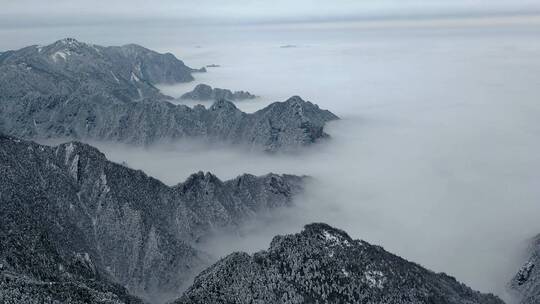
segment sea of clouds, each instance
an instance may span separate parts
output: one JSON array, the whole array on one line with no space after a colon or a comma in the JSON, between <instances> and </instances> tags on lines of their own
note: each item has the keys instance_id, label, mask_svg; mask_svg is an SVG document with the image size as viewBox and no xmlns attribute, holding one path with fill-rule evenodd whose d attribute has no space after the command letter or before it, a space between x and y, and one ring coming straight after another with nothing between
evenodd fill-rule
<instances>
[{"instance_id":1,"label":"sea of clouds","mask_svg":"<svg viewBox=\"0 0 540 304\"><path fill-rule=\"evenodd\" d=\"M181 182L194 171L210 171L224 180L244 173L265 174L269 172L308 175L314 177L292 209L280 210L245 225L239 233L222 235L200 245L221 256L236 250L254 251L266 248L274 234L298 232L304 224L321 220L346 230L354 237L384 246L388 250L436 271L445 271L478 290L504 295L504 286L519 266L527 239L540 232L540 120L540 29L540 19L532 14L506 16L376 20L271 23L192 27L148 24L135 33L121 23L112 31L101 24L85 27L57 27L20 30L9 28L0 31L0 36L9 38L17 32L20 39L73 36L89 42L108 44L135 42L163 52L171 52L191 66L220 65L196 76L196 82L174 86L158 86L164 93L177 97L200 83L235 90L247 90L262 97L255 100L236 103L241 110L253 112L273 102L297 95L337 114L342 120L329 123L326 130L332 138L295 154L264 154L246 151L239 147L206 145L187 141L145 148L94 142L112 161L123 162L171 185ZM21 40L8 40L16 44L31 44Z\"/></svg>"}]
</instances>

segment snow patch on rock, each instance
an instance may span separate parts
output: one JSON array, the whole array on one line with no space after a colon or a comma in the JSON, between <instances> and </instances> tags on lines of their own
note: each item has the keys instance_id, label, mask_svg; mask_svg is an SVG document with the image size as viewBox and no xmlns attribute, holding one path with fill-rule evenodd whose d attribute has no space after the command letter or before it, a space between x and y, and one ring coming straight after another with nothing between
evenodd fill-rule
<instances>
[{"instance_id":1,"label":"snow patch on rock","mask_svg":"<svg viewBox=\"0 0 540 304\"><path fill-rule=\"evenodd\" d=\"M131 81L141 82L140 81L140 80L138 76L133 72L131 74Z\"/></svg>"},{"instance_id":2,"label":"snow patch on rock","mask_svg":"<svg viewBox=\"0 0 540 304\"><path fill-rule=\"evenodd\" d=\"M65 164L68 164L70 158L75 148L74 144L72 143L70 143L66 146L65 151Z\"/></svg>"},{"instance_id":3,"label":"snow patch on rock","mask_svg":"<svg viewBox=\"0 0 540 304\"><path fill-rule=\"evenodd\" d=\"M376 288L382 289L384 286L385 281L386 283L386 278L383 272L379 271L370 270L364 273L365 282L368 284L369 287Z\"/></svg>"},{"instance_id":4,"label":"snow patch on rock","mask_svg":"<svg viewBox=\"0 0 540 304\"><path fill-rule=\"evenodd\" d=\"M67 50L62 50L64 51L58 51L54 53L51 55L51 59L55 62L57 62L61 59L65 61L67 60L67 57L71 55L71 52Z\"/></svg>"},{"instance_id":5,"label":"snow patch on rock","mask_svg":"<svg viewBox=\"0 0 540 304\"><path fill-rule=\"evenodd\" d=\"M105 194L109 192L110 191L110 187L107 184L107 178L105 174L103 172L100 176L100 184L102 191L103 194Z\"/></svg>"},{"instance_id":6,"label":"snow patch on rock","mask_svg":"<svg viewBox=\"0 0 540 304\"><path fill-rule=\"evenodd\" d=\"M326 230L323 231L323 236L324 240L332 245L340 245L349 246L351 245L349 241L343 238L342 236L333 234L330 232Z\"/></svg>"},{"instance_id":7,"label":"snow patch on rock","mask_svg":"<svg viewBox=\"0 0 540 304\"><path fill-rule=\"evenodd\" d=\"M110 71L111 74L117 83L120 83L120 81L114 73L115 72Z\"/></svg>"},{"instance_id":8,"label":"snow patch on rock","mask_svg":"<svg viewBox=\"0 0 540 304\"><path fill-rule=\"evenodd\" d=\"M78 154L74 156L70 166L69 168L69 172L72 177L76 180L78 180L78 176L79 160L79 156Z\"/></svg>"}]
</instances>

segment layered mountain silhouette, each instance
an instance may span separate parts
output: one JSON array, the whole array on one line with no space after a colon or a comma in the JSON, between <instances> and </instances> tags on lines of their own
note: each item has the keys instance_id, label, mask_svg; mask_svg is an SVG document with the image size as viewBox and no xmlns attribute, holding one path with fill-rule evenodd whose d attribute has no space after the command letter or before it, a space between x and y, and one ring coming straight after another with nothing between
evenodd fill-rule
<instances>
[{"instance_id":1,"label":"layered mountain silhouette","mask_svg":"<svg viewBox=\"0 0 540 304\"><path fill-rule=\"evenodd\" d=\"M78 140L106 140L141 145L146 145L164 141L177 141L183 139L196 139L212 143L221 142L242 145L252 149L271 151L289 150L310 144L328 136L323 130L326 122L337 119L334 114L296 96L284 102L277 102L253 114L242 113L231 103L221 99L208 109L198 106L192 108L167 102L171 97L163 95L154 85L161 83L173 83L193 80L192 73L200 70L190 68L171 54L160 54L134 44L117 47L104 47L80 42L74 39L64 39L47 46L31 46L15 51L8 51L0 54L0 132L28 139L41 138L68 138Z\"/></svg>"}]
</instances>

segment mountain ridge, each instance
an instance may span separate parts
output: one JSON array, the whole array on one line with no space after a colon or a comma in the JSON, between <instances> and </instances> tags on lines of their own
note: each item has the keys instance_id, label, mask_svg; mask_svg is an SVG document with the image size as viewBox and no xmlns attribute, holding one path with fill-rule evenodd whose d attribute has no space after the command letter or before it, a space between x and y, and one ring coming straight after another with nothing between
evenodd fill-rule
<instances>
[{"instance_id":1,"label":"mountain ridge","mask_svg":"<svg viewBox=\"0 0 540 304\"><path fill-rule=\"evenodd\" d=\"M33 46L0 54L0 132L28 139L57 138L66 138L83 141L88 140L107 140L137 145L149 145L163 141L176 141L184 139L198 139L210 142L219 142L242 145L248 148L272 152L297 149L329 136L322 130L327 122L339 118L335 115L295 96L282 103L276 103L253 114L244 113L225 101L219 100L208 109L198 106L192 108L167 102L171 97L162 94L154 85L160 82L192 81L191 73L198 71L187 66L171 54L160 54L139 46L105 47L83 43L73 39L64 39L48 46ZM297 100L295 106L291 108L291 100Z\"/></svg>"}]
</instances>

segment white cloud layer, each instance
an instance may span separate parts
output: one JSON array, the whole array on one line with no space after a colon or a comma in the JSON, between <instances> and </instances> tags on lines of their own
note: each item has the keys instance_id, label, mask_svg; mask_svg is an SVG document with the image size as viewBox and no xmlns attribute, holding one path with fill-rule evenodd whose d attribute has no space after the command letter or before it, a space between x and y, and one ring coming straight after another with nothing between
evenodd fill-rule
<instances>
[{"instance_id":1,"label":"white cloud layer","mask_svg":"<svg viewBox=\"0 0 540 304\"><path fill-rule=\"evenodd\" d=\"M266 225L247 226L242 237L222 237L207 245L222 254L241 249L254 250L266 248L272 236L278 233L294 232L310 221L324 221L349 231L352 236L383 245L389 250L437 271L445 271L477 289L503 294L505 284L519 266L519 255L526 239L540 232L538 217L540 210L540 140L539 107L540 84L540 28L523 23L511 25L493 22L476 26L452 24L423 27L396 27L366 28L357 24L331 26L327 24L305 27L288 26L222 29L193 36L201 47L185 47L186 36L177 36L165 47L193 66L215 63L222 66L197 75L197 81L224 88L249 91L264 97L254 102L238 103L239 107L252 111L276 100L283 100L292 95L299 95L335 112L344 119L327 127L333 139L327 144L314 146L303 154L268 156L244 152L233 148L205 148L184 141L175 147L158 147L148 150L100 144L113 160L124 161L170 184L178 183L195 170L211 171L221 178L230 178L243 173L264 174L268 172L308 174L317 179L295 208L270 219ZM167 89L168 93L178 95L192 88L195 82ZM279 48L285 44L295 44L297 48Z\"/></svg>"}]
</instances>

